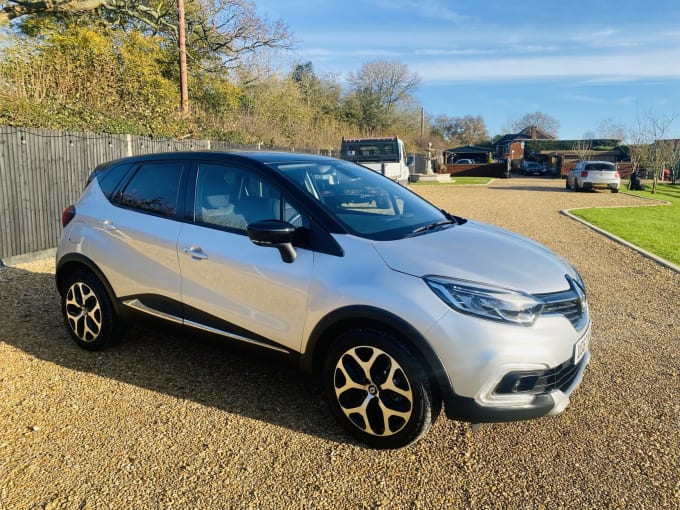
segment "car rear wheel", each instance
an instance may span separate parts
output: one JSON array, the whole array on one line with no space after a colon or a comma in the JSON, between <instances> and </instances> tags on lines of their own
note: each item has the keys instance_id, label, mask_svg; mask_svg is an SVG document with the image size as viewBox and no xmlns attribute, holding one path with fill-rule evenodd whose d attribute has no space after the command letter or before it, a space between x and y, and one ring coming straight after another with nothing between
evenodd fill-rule
<instances>
[{"instance_id":1,"label":"car rear wheel","mask_svg":"<svg viewBox=\"0 0 680 510\"><path fill-rule=\"evenodd\" d=\"M100 350L110 345L118 329L118 321L108 294L101 283L94 274L85 270L79 270L68 276L65 281L61 295L62 314L69 333L78 345L89 350Z\"/></svg>"},{"instance_id":2,"label":"car rear wheel","mask_svg":"<svg viewBox=\"0 0 680 510\"><path fill-rule=\"evenodd\" d=\"M324 389L336 419L351 434L365 444L377 448L399 448L415 442L427 432L438 415L441 405L439 399L433 395L433 389L422 362L393 335L384 331L372 329L354 329L341 334L334 342L326 359L323 376Z\"/></svg>"}]
</instances>

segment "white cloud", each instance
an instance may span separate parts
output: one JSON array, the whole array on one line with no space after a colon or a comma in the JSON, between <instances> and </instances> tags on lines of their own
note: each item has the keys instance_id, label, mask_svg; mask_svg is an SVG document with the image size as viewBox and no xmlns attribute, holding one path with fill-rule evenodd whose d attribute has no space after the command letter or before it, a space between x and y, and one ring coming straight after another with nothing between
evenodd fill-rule
<instances>
[{"instance_id":1,"label":"white cloud","mask_svg":"<svg viewBox=\"0 0 680 510\"><path fill-rule=\"evenodd\" d=\"M665 51L602 55L586 55L525 58L495 58L470 60L460 59L443 59L425 62L416 62L409 64L410 69L417 72L425 82L478 82L555 79L562 78L623 79L629 80L654 77L665 78L680 78L680 67L668 64L680 61L680 50Z\"/></svg>"},{"instance_id":2,"label":"white cloud","mask_svg":"<svg viewBox=\"0 0 680 510\"><path fill-rule=\"evenodd\" d=\"M380 8L396 10L405 12L416 18L435 19L445 21L462 21L464 17L450 7L447 2L439 0L377 0L369 0Z\"/></svg>"}]
</instances>

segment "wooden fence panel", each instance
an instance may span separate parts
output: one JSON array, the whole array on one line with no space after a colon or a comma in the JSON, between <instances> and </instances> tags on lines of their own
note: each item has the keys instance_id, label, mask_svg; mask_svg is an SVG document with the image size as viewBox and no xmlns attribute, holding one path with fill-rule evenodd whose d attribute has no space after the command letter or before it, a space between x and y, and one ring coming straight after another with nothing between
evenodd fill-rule
<instances>
[{"instance_id":1,"label":"wooden fence panel","mask_svg":"<svg viewBox=\"0 0 680 510\"><path fill-rule=\"evenodd\" d=\"M57 246L61 231L61 214L64 208L75 202L82 192L88 176L97 165L123 157L158 152L208 150L260 150L259 145L239 145L217 141L184 139L180 140L156 138L144 136L58 132L37 129L0 126L0 264L4 258L51 249ZM318 149L293 149L289 147L280 150L319 153Z\"/></svg>"},{"instance_id":2,"label":"wooden fence panel","mask_svg":"<svg viewBox=\"0 0 680 510\"><path fill-rule=\"evenodd\" d=\"M0 128L0 258L50 249L56 246L61 232L60 217L64 208L75 201L83 190L87 177L94 167L103 162L119 158L127 154L127 140L125 135L91 135L4 126Z\"/></svg>"}]
</instances>

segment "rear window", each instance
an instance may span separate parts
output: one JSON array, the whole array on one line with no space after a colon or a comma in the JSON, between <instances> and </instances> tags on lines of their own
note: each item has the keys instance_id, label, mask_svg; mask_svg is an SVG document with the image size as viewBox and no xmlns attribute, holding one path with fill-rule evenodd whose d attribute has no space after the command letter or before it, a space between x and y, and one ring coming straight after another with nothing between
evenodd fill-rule
<instances>
[{"instance_id":1,"label":"rear window","mask_svg":"<svg viewBox=\"0 0 680 510\"><path fill-rule=\"evenodd\" d=\"M615 171L616 169L615 165L614 165L610 163L591 163L586 165L586 170L598 170L611 171Z\"/></svg>"}]
</instances>

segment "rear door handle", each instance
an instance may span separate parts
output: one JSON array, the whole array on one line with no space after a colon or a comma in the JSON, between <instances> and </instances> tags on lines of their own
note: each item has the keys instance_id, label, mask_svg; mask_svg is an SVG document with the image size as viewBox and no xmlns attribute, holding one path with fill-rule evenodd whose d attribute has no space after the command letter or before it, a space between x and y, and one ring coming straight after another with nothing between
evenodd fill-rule
<instances>
[{"instance_id":1,"label":"rear door handle","mask_svg":"<svg viewBox=\"0 0 680 510\"><path fill-rule=\"evenodd\" d=\"M204 252L200 246L193 246L189 247L184 247L183 252L191 257L196 260L207 259L208 255Z\"/></svg>"}]
</instances>

